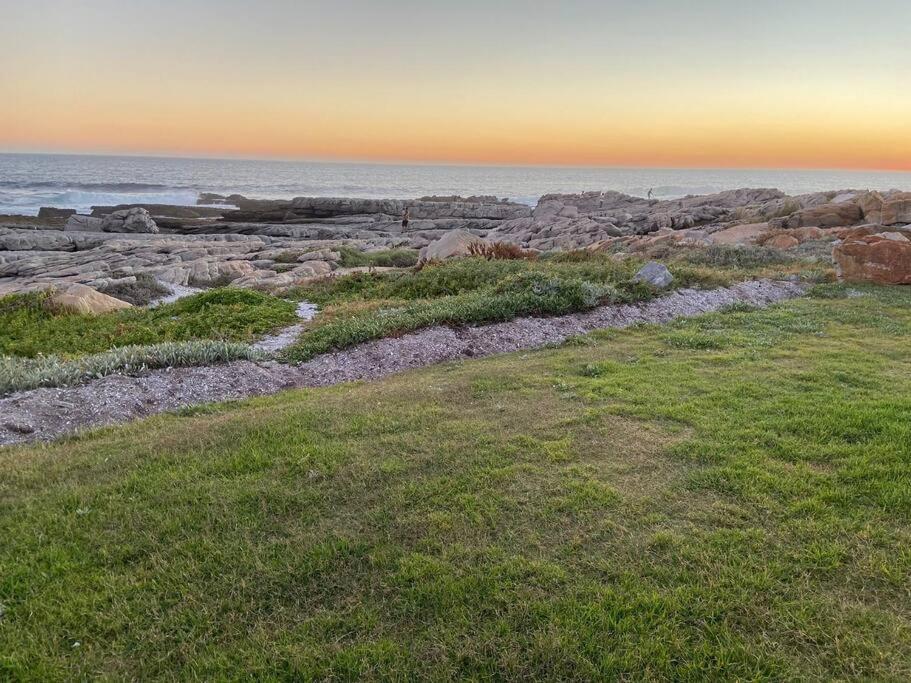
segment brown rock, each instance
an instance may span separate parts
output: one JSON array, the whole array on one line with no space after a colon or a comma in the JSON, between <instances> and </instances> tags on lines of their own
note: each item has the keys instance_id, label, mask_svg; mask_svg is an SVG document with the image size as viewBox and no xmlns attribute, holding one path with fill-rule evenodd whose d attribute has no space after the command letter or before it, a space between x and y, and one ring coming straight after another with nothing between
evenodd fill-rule
<instances>
[{"instance_id":1,"label":"brown rock","mask_svg":"<svg viewBox=\"0 0 911 683\"><path fill-rule=\"evenodd\" d=\"M884 225L911 224L911 193L906 192L893 195L883 202L880 223Z\"/></svg>"},{"instance_id":2,"label":"brown rock","mask_svg":"<svg viewBox=\"0 0 911 683\"><path fill-rule=\"evenodd\" d=\"M872 191L864 193L856 201L862 212L865 221L869 223L880 223L882 214L883 198L878 192Z\"/></svg>"},{"instance_id":3,"label":"brown rock","mask_svg":"<svg viewBox=\"0 0 911 683\"><path fill-rule=\"evenodd\" d=\"M56 294L50 298L51 305L65 311L83 314L98 315L132 307L129 303L101 293L90 287L79 284L73 284L64 291Z\"/></svg>"},{"instance_id":4,"label":"brown rock","mask_svg":"<svg viewBox=\"0 0 911 683\"><path fill-rule=\"evenodd\" d=\"M781 250L789 250L799 245L798 239L788 234L779 233L763 241L763 246Z\"/></svg>"},{"instance_id":5,"label":"brown rock","mask_svg":"<svg viewBox=\"0 0 911 683\"><path fill-rule=\"evenodd\" d=\"M827 234L823 229L813 226L794 229L789 234L799 241L801 243L808 241L824 239Z\"/></svg>"},{"instance_id":6,"label":"brown rock","mask_svg":"<svg viewBox=\"0 0 911 683\"><path fill-rule=\"evenodd\" d=\"M768 223L753 223L734 226L711 234L712 243L726 245L746 245L755 243L759 237L768 231L769 227Z\"/></svg>"},{"instance_id":7,"label":"brown rock","mask_svg":"<svg viewBox=\"0 0 911 683\"><path fill-rule=\"evenodd\" d=\"M872 282L880 284L911 284L911 231L892 231L869 234L865 227L854 233L847 234L842 242L833 249L833 259L840 279L855 282Z\"/></svg>"},{"instance_id":8,"label":"brown rock","mask_svg":"<svg viewBox=\"0 0 911 683\"><path fill-rule=\"evenodd\" d=\"M853 225L863 219L863 212L857 204L847 202L843 203L830 203L801 210L787 218L783 227L794 228L809 226L828 228Z\"/></svg>"}]
</instances>

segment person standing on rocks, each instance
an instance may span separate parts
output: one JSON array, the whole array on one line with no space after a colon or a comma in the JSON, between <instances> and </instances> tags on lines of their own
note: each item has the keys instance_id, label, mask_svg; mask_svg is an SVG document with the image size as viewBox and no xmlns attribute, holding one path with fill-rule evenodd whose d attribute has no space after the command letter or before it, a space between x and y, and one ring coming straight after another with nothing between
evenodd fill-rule
<instances>
[{"instance_id":1,"label":"person standing on rocks","mask_svg":"<svg viewBox=\"0 0 911 683\"><path fill-rule=\"evenodd\" d=\"M650 201L651 200L653 195L653 188L651 188L648 190L647 197Z\"/></svg>"},{"instance_id":2,"label":"person standing on rocks","mask_svg":"<svg viewBox=\"0 0 911 683\"><path fill-rule=\"evenodd\" d=\"M409 224L410 218L410 207L406 206L403 213L401 225L403 230L407 230Z\"/></svg>"}]
</instances>

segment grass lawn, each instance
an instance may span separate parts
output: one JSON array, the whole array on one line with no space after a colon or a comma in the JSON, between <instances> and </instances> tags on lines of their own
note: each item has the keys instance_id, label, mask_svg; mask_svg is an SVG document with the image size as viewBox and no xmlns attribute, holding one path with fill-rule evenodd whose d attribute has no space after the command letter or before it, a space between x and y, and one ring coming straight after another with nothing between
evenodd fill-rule
<instances>
[{"instance_id":1,"label":"grass lawn","mask_svg":"<svg viewBox=\"0 0 911 683\"><path fill-rule=\"evenodd\" d=\"M0 678L41 680L186 678L349 679L483 678L488 679L909 679L911 667L911 289L868 289L858 298L831 287L764 311L735 310L677 324L590 335L554 349L448 364L376 382L305 391L165 416L48 446L6 449L0 456Z\"/></svg>"}]
</instances>

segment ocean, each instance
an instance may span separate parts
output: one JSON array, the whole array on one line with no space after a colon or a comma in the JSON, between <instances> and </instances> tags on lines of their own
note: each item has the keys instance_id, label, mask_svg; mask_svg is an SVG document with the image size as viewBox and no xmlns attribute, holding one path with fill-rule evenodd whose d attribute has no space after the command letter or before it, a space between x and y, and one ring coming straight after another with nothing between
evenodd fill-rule
<instances>
[{"instance_id":1,"label":"ocean","mask_svg":"<svg viewBox=\"0 0 911 683\"><path fill-rule=\"evenodd\" d=\"M253 198L288 198L296 196L337 196L367 198L415 198L427 195L494 195L533 205L541 195L549 193L613 190L643 197L652 188L656 198L674 198L690 194L703 194L742 187L774 187L791 194L844 189L911 190L911 173L827 170L785 170L520 167L418 165L205 159L120 156L0 154L0 214L36 215L41 206L72 208L86 213L91 206L136 203L194 205L200 192L237 193Z\"/></svg>"}]
</instances>

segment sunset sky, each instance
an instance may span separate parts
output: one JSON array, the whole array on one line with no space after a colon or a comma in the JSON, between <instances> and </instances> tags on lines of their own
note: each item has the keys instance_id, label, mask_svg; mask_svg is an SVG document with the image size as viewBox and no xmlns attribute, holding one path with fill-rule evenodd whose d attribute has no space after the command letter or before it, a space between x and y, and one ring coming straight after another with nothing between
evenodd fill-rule
<instances>
[{"instance_id":1,"label":"sunset sky","mask_svg":"<svg viewBox=\"0 0 911 683\"><path fill-rule=\"evenodd\" d=\"M911 169L911 1L757 0L570 0L547 2L536 0L257 0L0 0L0 88L6 105L0 108L0 151L50 151L474 163L697 167L789 167Z\"/></svg>"}]
</instances>

